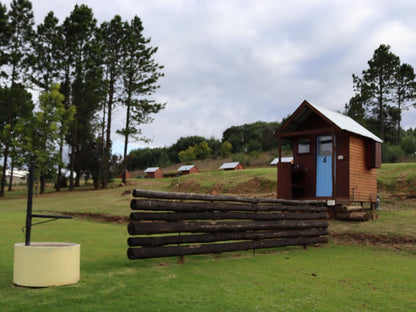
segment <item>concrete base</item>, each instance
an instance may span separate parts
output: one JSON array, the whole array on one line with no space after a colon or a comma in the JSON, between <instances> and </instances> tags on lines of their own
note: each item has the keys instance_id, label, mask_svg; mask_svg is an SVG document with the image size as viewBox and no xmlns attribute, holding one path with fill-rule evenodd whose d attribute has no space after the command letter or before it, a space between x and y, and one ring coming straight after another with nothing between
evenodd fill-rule
<instances>
[{"instance_id":1,"label":"concrete base","mask_svg":"<svg viewBox=\"0 0 416 312\"><path fill-rule=\"evenodd\" d=\"M33 287L42 287L68 285L77 283L80 278L80 245L72 243L44 242L32 242L28 247L23 243L16 243L14 247L14 262L13 283L20 286Z\"/></svg>"}]
</instances>

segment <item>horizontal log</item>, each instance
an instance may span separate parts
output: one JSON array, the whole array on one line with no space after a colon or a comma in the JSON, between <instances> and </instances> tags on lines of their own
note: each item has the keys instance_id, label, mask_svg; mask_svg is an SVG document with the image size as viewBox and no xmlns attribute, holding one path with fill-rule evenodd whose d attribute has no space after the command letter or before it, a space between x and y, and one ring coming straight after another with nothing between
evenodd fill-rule
<instances>
[{"instance_id":1,"label":"horizontal log","mask_svg":"<svg viewBox=\"0 0 416 312\"><path fill-rule=\"evenodd\" d=\"M210 195L206 194L186 193L168 192L154 191L135 189L133 192L133 197L140 197L160 199L185 200L191 200L214 201L232 201L236 202L257 203L278 203L282 204L295 205L303 204L320 205L326 205L326 201L322 200L292 200L278 199L256 198L243 197L239 196L223 195Z\"/></svg>"},{"instance_id":2,"label":"horizontal log","mask_svg":"<svg viewBox=\"0 0 416 312\"><path fill-rule=\"evenodd\" d=\"M321 219L325 220L327 217L327 212L315 213L267 213L245 212L217 212L173 213L165 213L134 212L130 214L130 220L134 220L137 221L142 220L157 221L155 220L164 221L174 221L197 220L225 220L229 219L242 220L316 220Z\"/></svg>"},{"instance_id":3,"label":"horizontal log","mask_svg":"<svg viewBox=\"0 0 416 312\"><path fill-rule=\"evenodd\" d=\"M337 213L335 217L337 220L356 221L367 221L369 218L369 214L366 212L350 212L348 213Z\"/></svg>"},{"instance_id":4,"label":"horizontal log","mask_svg":"<svg viewBox=\"0 0 416 312\"><path fill-rule=\"evenodd\" d=\"M220 211L286 211L317 212L326 212L328 208L320 206L300 205L283 205L275 203L266 203L262 204L250 203L216 202L185 202L161 200L137 199L132 199L130 204L131 210L139 210L166 211L187 212Z\"/></svg>"},{"instance_id":5,"label":"horizontal log","mask_svg":"<svg viewBox=\"0 0 416 312\"><path fill-rule=\"evenodd\" d=\"M127 255L130 260L162 257L180 256L211 253L226 252L244 250L290 246L304 245L324 243L328 241L328 237L303 237L301 238L291 238L275 240L241 242L228 243L212 244L201 245L181 246L153 247L155 248L128 248Z\"/></svg>"},{"instance_id":6,"label":"horizontal log","mask_svg":"<svg viewBox=\"0 0 416 312\"><path fill-rule=\"evenodd\" d=\"M132 237L128 238L128 246L134 246L153 247L174 244L184 244L205 243L222 241L243 240L255 240L268 239L283 238L304 237L321 236L329 234L327 229L308 229L306 230L282 231L252 232L239 232L219 233L195 235L182 235L168 236L146 237Z\"/></svg>"},{"instance_id":7,"label":"horizontal log","mask_svg":"<svg viewBox=\"0 0 416 312\"><path fill-rule=\"evenodd\" d=\"M156 222L148 223L128 223L128 231L130 235L155 234L185 232L197 233L208 232L223 232L246 231L272 230L293 229L320 228L324 227L324 228L328 227L328 221L324 220L282 220L278 221L266 221L232 222L180 222L160 223Z\"/></svg>"}]
</instances>

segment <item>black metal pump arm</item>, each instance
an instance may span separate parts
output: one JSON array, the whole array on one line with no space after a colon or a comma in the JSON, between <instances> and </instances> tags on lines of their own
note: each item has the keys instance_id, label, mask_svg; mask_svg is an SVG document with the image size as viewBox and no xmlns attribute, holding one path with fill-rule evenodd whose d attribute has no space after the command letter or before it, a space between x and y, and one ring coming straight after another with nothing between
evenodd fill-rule
<instances>
[{"instance_id":1,"label":"black metal pump arm","mask_svg":"<svg viewBox=\"0 0 416 312\"><path fill-rule=\"evenodd\" d=\"M27 211L26 220L26 224L25 229L26 227L25 244L26 246L30 245L31 232L32 222L32 218L42 218L55 219L53 220L60 219L72 219L72 216L55 215L33 214L32 213L33 186L34 174L34 163L32 162L31 161L29 171L28 190Z\"/></svg>"}]
</instances>

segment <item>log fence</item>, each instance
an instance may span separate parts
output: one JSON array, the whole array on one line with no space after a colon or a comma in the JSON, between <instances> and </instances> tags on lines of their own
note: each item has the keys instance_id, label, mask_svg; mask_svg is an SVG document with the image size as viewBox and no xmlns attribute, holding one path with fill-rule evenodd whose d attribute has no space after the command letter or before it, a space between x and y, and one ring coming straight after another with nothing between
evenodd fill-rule
<instances>
[{"instance_id":1,"label":"log fence","mask_svg":"<svg viewBox=\"0 0 416 312\"><path fill-rule=\"evenodd\" d=\"M327 210L324 201L298 201L277 199L251 198L223 195L211 195L187 193L174 193L140 190L135 189L131 203L130 223L128 225L128 233L134 237L128 237L128 247L127 255L129 259L137 259L202 254L290 246L304 246L315 244L326 243L328 231Z\"/></svg>"}]
</instances>

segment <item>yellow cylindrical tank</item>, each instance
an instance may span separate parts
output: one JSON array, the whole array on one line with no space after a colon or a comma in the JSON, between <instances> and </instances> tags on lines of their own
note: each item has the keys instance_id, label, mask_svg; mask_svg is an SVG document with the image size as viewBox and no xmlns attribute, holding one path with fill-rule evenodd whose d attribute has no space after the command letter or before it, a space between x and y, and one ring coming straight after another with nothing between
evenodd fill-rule
<instances>
[{"instance_id":1,"label":"yellow cylindrical tank","mask_svg":"<svg viewBox=\"0 0 416 312\"><path fill-rule=\"evenodd\" d=\"M47 242L33 242L27 246L23 243L16 243L14 246L14 260L13 283L20 286L33 287L42 287L68 285L77 283L80 278L80 245L73 243Z\"/></svg>"}]
</instances>

